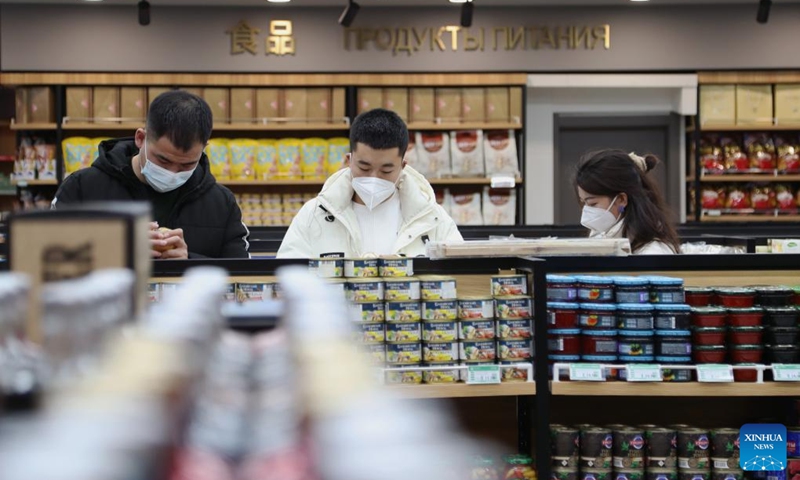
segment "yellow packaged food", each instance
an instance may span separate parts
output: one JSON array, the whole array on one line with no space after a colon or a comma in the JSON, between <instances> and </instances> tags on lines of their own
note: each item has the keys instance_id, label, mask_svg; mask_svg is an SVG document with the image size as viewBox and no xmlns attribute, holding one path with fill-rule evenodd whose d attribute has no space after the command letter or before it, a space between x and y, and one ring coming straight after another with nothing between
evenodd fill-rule
<instances>
[{"instance_id":1,"label":"yellow packaged food","mask_svg":"<svg viewBox=\"0 0 800 480\"><path fill-rule=\"evenodd\" d=\"M349 138L333 138L328 141L328 158L326 168L327 175L331 175L344 167L344 162L345 156L350 150Z\"/></svg>"},{"instance_id":2,"label":"yellow packaged food","mask_svg":"<svg viewBox=\"0 0 800 480\"><path fill-rule=\"evenodd\" d=\"M218 180L230 180L230 160L229 155L228 140L224 139L210 139L206 148L205 152L209 160L210 168L212 175Z\"/></svg>"},{"instance_id":3,"label":"yellow packaged food","mask_svg":"<svg viewBox=\"0 0 800 480\"><path fill-rule=\"evenodd\" d=\"M64 140L62 143L63 156L65 164L65 175L68 175L88 166L90 166L95 157L92 156L94 150L92 140L85 137L71 137Z\"/></svg>"},{"instance_id":4,"label":"yellow packaged food","mask_svg":"<svg viewBox=\"0 0 800 480\"><path fill-rule=\"evenodd\" d=\"M301 159L302 155L301 151L302 147L301 141L297 139L282 139L277 142L278 156L278 178L284 180L298 180L302 179Z\"/></svg>"},{"instance_id":5,"label":"yellow packaged food","mask_svg":"<svg viewBox=\"0 0 800 480\"><path fill-rule=\"evenodd\" d=\"M92 145L92 150L89 161L85 164L83 168L88 168L94 161L99 155L99 147L100 143L109 140L113 139L110 137L100 137L91 139Z\"/></svg>"},{"instance_id":6,"label":"yellow packaged food","mask_svg":"<svg viewBox=\"0 0 800 480\"><path fill-rule=\"evenodd\" d=\"M328 142L320 138L310 138L303 140L302 146L302 170L303 178L307 180L324 180L326 177L326 170L328 155Z\"/></svg>"},{"instance_id":7,"label":"yellow packaged food","mask_svg":"<svg viewBox=\"0 0 800 480\"><path fill-rule=\"evenodd\" d=\"M277 176L278 170L278 153L275 140L258 140L255 169L255 178L258 180L268 180Z\"/></svg>"},{"instance_id":8,"label":"yellow packaged food","mask_svg":"<svg viewBox=\"0 0 800 480\"><path fill-rule=\"evenodd\" d=\"M257 152L259 145L257 141L249 139L235 139L229 141L228 148L230 153L231 175L231 180L248 180L255 179L255 168Z\"/></svg>"}]
</instances>

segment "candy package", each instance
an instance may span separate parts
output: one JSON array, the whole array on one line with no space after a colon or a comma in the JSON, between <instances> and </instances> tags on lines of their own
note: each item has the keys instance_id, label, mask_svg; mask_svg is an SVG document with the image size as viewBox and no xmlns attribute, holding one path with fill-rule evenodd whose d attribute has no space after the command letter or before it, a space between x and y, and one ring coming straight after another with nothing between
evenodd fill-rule
<instances>
[{"instance_id":1,"label":"candy package","mask_svg":"<svg viewBox=\"0 0 800 480\"><path fill-rule=\"evenodd\" d=\"M768 210L776 208L776 202L775 193L772 187L767 184L758 184L750 187L751 208L758 210Z\"/></svg>"},{"instance_id":2,"label":"candy package","mask_svg":"<svg viewBox=\"0 0 800 480\"><path fill-rule=\"evenodd\" d=\"M734 185L729 188L728 193L727 200L725 204L725 208L733 210L742 210L751 208L751 196L747 189L739 185Z\"/></svg>"},{"instance_id":3,"label":"candy package","mask_svg":"<svg viewBox=\"0 0 800 480\"><path fill-rule=\"evenodd\" d=\"M725 169L730 172L746 172L750 170L750 162L748 157L743 151L738 139L731 137L725 137L721 139L720 144L724 157Z\"/></svg>"},{"instance_id":4,"label":"candy package","mask_svg":"<svg viewBox=\"0 0 800 480\"><path fill-rule=\"evenodd\" d=\"M699 151L700 155L700 160L704 173L711 174L720 174L724 172L725 166L723 155L719 143L719 138L714 135L709 135L701 138Z\"/></svg>"},{"instance_id":5,"label":"candy package","mask_svg":"<svg viewBox=\"0 0 800 480\"><path fill-rule=\"evenodd\" d=\"M329 140L327 168L326 168L328 177L329 176L338 171L344 167L345 156L350 152L350 148L349 139L345 138L334 138Z\"/></svg>"},{"instance_id":6,"label":"candy package","mask_svg":"<svg viewBox=\"0 0 800 480\"><path fill-rule=\"evenodd\" d=\"M256 153L255 176L257 180L268 180L277 176L277 169L278 157L276 143L274 140L263 139L258 141Z\"/></svg>"},{"instance_id":7,"label":"candy package","mask_svg":"<svg viewBox=\"0 0 800 480\"><path fill-rule=\"evenodd\" d=\"M796 172L800 171L800 147L795 137L784 135L779 135L774 138L775 147L777 156L777 167L780 172Z\"/></svg>"},{"instance_id":8,"label":"candy package","mask_svg":"<svg viewBox=\"0 0 800 480\"><path fill-rule=\"evenodd\" d=\"M228 140L224 139L210 139L206 148L205 152L208 158L212 175L218 180L230 180L230 154L228 146Z\"/></svg>"},{"instance_id":9,"label":"candy package","mask_svg":"<svg viewBox=\"0 0 800 480\"><path fill-rule=\"evenodd\" d=\"M746 134L744 138L745 149L749 159L750 169L756 171L774 171L777 167L775 148L772 138L769 135L762 133L756 134Z\"/></svg>"},{"instance_id":10,"label":"candy package","mask_svg":"<svg viewBox=\"0 0 800 480\"><path fill-rule=\"evenodd\" d=\"M794 188L790 185L783 184L779 184L774 187L776 205L779 210L792 210L796 209L797 205Z\"/></svg>"},{"instance_id":11,"label":"candy package","mask_svg":"<svg viewBox=\"0 0 800 480\"><path fill-rule=\"evenodd\" d=\"M713 210L726 208L727 198L727 188L720 186L718 187L706 187L702 189L701 205L703 209Z\"/></svg>"},{"instance_id":12,"label":"candy package","mask_svg":"<svg viewBox=\"0 0 800 480\"><path fill-rule=\"evenodd\" d=\"M326 171L328 160L328 142L321 138L310 138L302 141L302 152L301 167L303 178L307 180L324 180L326 177Z\"/></svg>"}]
</instances>

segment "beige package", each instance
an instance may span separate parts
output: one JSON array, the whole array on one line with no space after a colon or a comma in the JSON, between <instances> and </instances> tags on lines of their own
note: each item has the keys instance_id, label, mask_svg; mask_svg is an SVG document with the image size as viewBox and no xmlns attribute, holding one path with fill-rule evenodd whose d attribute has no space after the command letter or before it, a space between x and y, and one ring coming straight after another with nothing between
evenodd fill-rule
<instances>
[{"instance_id":1,"label":"beige package","mask_svg":"<svg viewBox=\"0 0 800 480\"><path fill-rule=\"evenodd\" d=\"M256 114L256 107L255 90L252 88L231 88L231 119L232 123L252 123Z\"/></svg>"},{"instance_id":2,"label":"beige package","mask_svg":"<svg viewBox=\"0 0 800 480\"><path fill-rule=\"evenodd\" d=\"M467 131L453 131L450 135L450 147L452 175L456 177L485 177L483 134L482 130L469 130Z\"/></svg>"},{"instance_id":3,"label":"beige package","mask_svg":"<svg viewBox=\"0 0 800 480\"><path fill-rule=\"evenodd\" d=\"M120 104L121 116L127 122L144 122L146 117L147 101L147 93L145 88L135 87L122 87L120 93Z\"/></svg>"},{"instance_id":4,"label":"beige package","mask_svg":"<svg viewBox=\"0 0 800 480\"><path fill-rule=\"evenodd\" d=\"M357 92L358 114L377 108L381 108L383 104L383 90L380 88L359 88Z\"/></svg>"},{"instance_id":5,"label":"beige package","mask_svg":"<svg viewBox=\"0 0 800 480\"><path fill-rule=\"evenodd\" d=\"M510 120L509 99L509 87L491 87L486 89L485 98L485 119L489 122L506 122Z\"/></svg>"},{"instance_id":6,"label":"beige package","mask_svg":"<svg viewBox=\"0 0 800 480\"><path fill-rule=\"evenodd\" d=\"M486 120L486 93L484 88L463 88L462 109L462 118L464 121L483 122Z\"/></svg>"},{"instance_id":7,"label":"beige package","mask_svg":"<svg viewBox=\"0 0 800 480\"><path fill-rule=\"evenodd\" d=\"M483 220L481 206L482 195L480 191L468 190L451 189L450 206L450 214L455 223L460 226L469 225L483 225Z\"/></svg>"},{"instance_id":8,"label":"beige package","mask_svg":"<svg viewBox=\"0 0 800 480\"><path fill-rule=\"evenodd\" d=\"M204 100L208 103L212 113L214 124L223 124L230 123L230 88L206 88L202 91Z\"/></svg>"},{"instance_id":9,"label":"beige package","mask_svg":"<svg viewBox=\"0 0 800 480\"><path fill-rule=\"evenodd\" d=\"M93 115L92 100L92 87L66 87L66 115L72 121L86 122L90 120Z\"/></svg>"},{"instance_id":10,"label":"beige package","mask_svg":"<svg viewBox=\"0 0 800 480\"><path fill-rule=\"evenodd\" d=\"M737 124L754 125L773 125L773 94L771 85L737 85L736 90L736 120Z\"/></svg>"},{"instance_id":11,"label":"beige package","mask_svg":"<svg viewBox=\"0 0 800 480\"><path fill-rule=\"evenodd\" d=\"M184 91L202 98L203 96L203 88L199 87L181 87L180 90Z\"/></svg>"},{"instance_id":12,"label":"beige package","mask_svg":"<svg viewBox=\"0 0 800 480\"><path fill-rule=\"evenodd\" d=\"M332 88L332 99L331 116L334 122L339 122L343 120L346 115L346 92L344 88Z\"/></svg>"},{"instance_id":13,"label":"beige package","mask_svg":"<svg viewBox=\"0 0 800 480\"><path fill-rule=\"evenodd\" d=\"M119 87L94 87L93 92L93 115L95 123L119 123L119 120L113 120L120 117L120 91Z\"/></svg>"},{"instance_id":14,"label":"beige package","mask_svg":"<svg viewBox=\"0 0 800 480\"><path fill-rule=\"evenodd\" d=\"M699 111L701 125L733 125L736 121L736 85L702 85L699 89L700 110Z\"/></svg>"},{"instance_id":15,"label":"beige package","mask_svg":"<svg viewBox=\"0 0 800 480\"><path fill-rule=\"evenodd\" d=\"M313 122L326 122L330 121L332 114L331 108L332 106L332 90L329 88L309 88L307 91L307 105L305 118Z\"/></svg>"},{"instance_id":16,"label":"beige package","mask_svg":"<svg viewBox=\"0 0 800 480\"><path fill-rule=\"evenodd\" d=\"M274 119L282 117L282 92L280 89L272 88L260 88L256 90L256 118L259 123L266 119Z\"/></svg>"},{"instance_id":17,"label":"beige package","mask_svg":"<svg viewBox=\"0 0 800 480\"><path fill-rule=\"evenodd\" d=\"M800 125L800 84L786 84L782 85L775 85L775 103L774 107L776 120L777 125Z\"/></svg>"},{"instance_id":18,"label":"beige package","mask_svg":"<svg viewBox=\"0 0 800 480\"><path fill-rule=\"evenodd\" d=\"M55 121L54 100L51 87L31 87L28 91L28 120L32 123L49 123Z\"/></svg>"},{"instance_id":19,"label":"beige package","mask_svg":"<svg viewBox=\"0 0 800 480\"><path fill-rule=\"evenodd\" d=\"M410 88L409 104L409 121L413 123L430 123L434 121L435 113L435 97L433 88Z\"/></svg>"},{"instance_id":20,"label":"beige package","mask_svg":"<svg viewBox=\"0 0 800 480\"><path fill-rule=\"evenodd\" d=\"M520 123L522 118L523 102L522 87L509 87L509 121Z\"/></svg>"},{"instance_id":21,"label":"beige package","mask_svg":"<svg viewBox=\"0 0 800 480\"><path fill-rule=\"evenodd\" d=\"M407 122L409 117L409 90L406 88L386 88L383 92L383 108L390 110L398 114L403 120Z\"/></svg>"},{"instance_id":22,"label":"beige package","mask_svg":"<svg viewBox=\"0 0 800 480\"><path fill-rule=\"evenodd\" d=\"M450 121L460 121L462 117L462 89L454 88L437 88L435 92L435 118L445 122Z\"/></svg>"},{"instance_id":23,"label":"beige package","mask_svg":"<svg viewBox=\"0 0 800 480\"><path fill-rule=\"evenodd\" d=\"M493 175L502 174L517 175L519 172L519 163L515 137L513 130L484 131L484 145L485 173L489 178Z\"/></svg>"},{"instance_id":24,"label":"beige package","mask_svg":"<svg viewBox=\"0 0 800 480\"><path fill-rule=\"evenodd\" d=\"M483 201L482 205L483 213L483 225L503 226L514 225L516 216L516 193L515 189L493 189L489 187L485 187L483 195Z\"/></svg>"},{"instance_id":25,"label":"beige package","mask_svg":"<svg viewBox=\"0 0 800 480\"><path fill-rule=\"evenodd\" d=\"M445 132L416 132L417 161L417 168L423 175L433 178L449 177L451 173L449 135Z\"/></svg>"},{"instance_id":26,"label":"beige package","mask_svg":"<svg viewBox=\"0 0 800 480\"><path fill-rule=\"evenodd\" d=\"M22 124L29 123L29 111L28 107L29 101L29 92L27 88L19 87L15 91L15 105L16 103L15 123Z\"/></svg>"},{"instance_id":27,"label":"beige package","mask_svg":"<svg viewBox=\"0 0 800 480\"><path fill-rule=\"evenodd\" d=\"M305 120L307 113L307 103L308 99L307 94L307 89L301 88L290 88L284 90L284 117L291 120Z\"/></svg>"}]
</instances>

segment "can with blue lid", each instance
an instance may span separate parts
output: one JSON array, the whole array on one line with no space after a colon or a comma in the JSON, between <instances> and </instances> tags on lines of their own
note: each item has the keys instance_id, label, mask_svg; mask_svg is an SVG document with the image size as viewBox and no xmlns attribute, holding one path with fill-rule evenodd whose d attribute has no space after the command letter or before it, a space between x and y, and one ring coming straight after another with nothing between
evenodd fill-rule
<instances>
[{"instance_id":1,"label":"can with blue lid","mask_svg":"<svg viewBox=\"0 0 800 480\"><path fill-rule=\"evenodd\" d=\"M578 283L578 299L580 302L603 303L613 303L615 300L615 295L614 282L612 277L591 276L577 276L576 279Z\"/></svg>"},{"instance_id":2,"label":"can with blue lid","mask_svg":"<svg viewBox=\"0 0 800 480\"><path fill-rule=\"evenodd\" d=\"M658 276L649 276L645 277L650 283L650 302L656 304L685 304L685 296L684 283L683 279L670 277Z\"/></svg>"},{"instance_id":3,"label":"can with blue lid","mask_svg":"<svg viewBox=\"0 0 800 480\"><path fill-rule=\"evenodd\" d=\"M654 326L654 310L652 305L648 304L617 304L617 325L619 329L630 330L653 330Z\"/></svg>"},{"instance_id":4,"label":"can with blue lid","mask_svg":"<svg viewBox=\"0 0 800 480\"><path fill-rule=\"evenodd\" d=\"M692 343L691 332L688 330L655 330L656 339L655 346L655 355L659 357L691 357L692 351Z\"/></svg>"},{"instance_id":5,"label":"can with blue lid","mask_svg":"<svg viewBox=\"0 0 800 480\"><path fill-rule=\"evenodd\" d=\"M615 329L618 327L617 320L617 306L614 304L601 304L585 303L580 305L580 310L578 316L578 323L581 328L602 329Z\"/></svg>"},{"instance_id":6,"label":"can with blue lid","mask_svg":"<svg viewBox=\"0 0 800 480\"><path fill-rule=\"evenodd\" d=\"M582 355L611 355L616 356L618 353L618 342L617 338L618 330L605 330L585 329L581 331Z\"/></svg>"},{"instance_id":7,"label":"can with blue lid","mask_svg":"<svg viewBox=\"0 0 800 480\"><path fill-rule=\"evenodd\" d=\"M623 276L613 277L614 282L616 302L620 304L645 304L650 302L650 284L648 280L641 277Z\"/></svg>"},{"instance_id":8,"label":"can with blue lid","mask_svg":"<svg viewBox=\"0 0 800 480\"><path fill-rule=\"evenodd\" d=\"M578 296L578 284L576 278L571 276L553 275L547 275L547 297L548 301L557 302L573 302L577 300Z\"/></svg>"},{"instance_id":9,"label":"can with blue lid","mask_svg":"<svg viewBox=\"0 0 800 480\"><path fill-rule=\"evenodd\" d=\"M684 304L656 304L654 307L654 328L657 330L686 330L691 328L691 306Z\"/></svg>"}]
</instances>

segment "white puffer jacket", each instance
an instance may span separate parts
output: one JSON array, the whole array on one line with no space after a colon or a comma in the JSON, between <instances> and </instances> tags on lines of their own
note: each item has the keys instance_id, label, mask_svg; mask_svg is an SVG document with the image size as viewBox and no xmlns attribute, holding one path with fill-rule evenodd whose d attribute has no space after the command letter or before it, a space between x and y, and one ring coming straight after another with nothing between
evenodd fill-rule
<instances>
[{"instance_id":1,"label":"white puffer jacket","mask_svg":"<svg viewBox=\"0 0 800 480\"><path fill-rule=\"evenodd\" d=\"M677 253L671 246L663 242L655 240L642 246L637 250L633 252L633 255L673 255ZM622 232L624 225L624 221L620 221L605 233L593 231L590 234L590 238L623 238Z\"/></svg>"},{"instance_id":2,"label":"white puffer jacket","mask_svg":"<svg viewBox=\"0 0 800 480\"><path fill-rule=\"evenodd\" d=\"M277 254L277 258L316 258L329 253L343 253L346 257L357 258L364 255L359 224L352 206L354 191L351 184L352 176L349 168L345 168L331 176L325 183L319 195L304 205L292 222ZM393 252L411 257L425 255L425 240L454 242L463 240L454 221L436 202L435 193L425 177L406 165L398 183L398 188L403 222Z\"/></svg>"}]
</instances>

